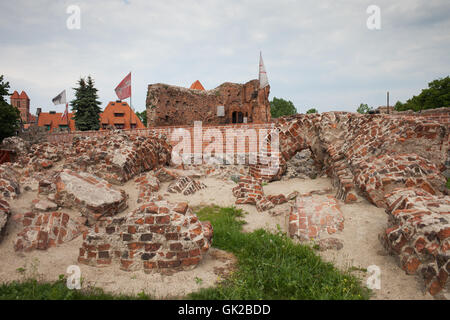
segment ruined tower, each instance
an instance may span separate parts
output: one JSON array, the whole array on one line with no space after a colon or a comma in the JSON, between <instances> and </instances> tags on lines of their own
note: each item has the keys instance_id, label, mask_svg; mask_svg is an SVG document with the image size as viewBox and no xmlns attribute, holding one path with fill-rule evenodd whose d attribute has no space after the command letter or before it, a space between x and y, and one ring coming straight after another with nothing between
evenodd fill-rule
<instances>
[{"instance_id":1,"label":"ruined tower","mask_svg":"<svg viewBox=\"0 0 450 320\"><path fill-rule=\"evenodd\" d=\"M271 121L270 110L270 104L268 98L270 91L270 85L260 89L259 80L254 79L244 84L230 83L224 83L216 88L211 90L198 90L199 86L195 86L195 89L191 89L158 83L149 85L146 102L148 126L193 125L195 121L201 121L205 124L214 124L212 125L239 123L262 123Z\"/></svg>"}]
</instances>

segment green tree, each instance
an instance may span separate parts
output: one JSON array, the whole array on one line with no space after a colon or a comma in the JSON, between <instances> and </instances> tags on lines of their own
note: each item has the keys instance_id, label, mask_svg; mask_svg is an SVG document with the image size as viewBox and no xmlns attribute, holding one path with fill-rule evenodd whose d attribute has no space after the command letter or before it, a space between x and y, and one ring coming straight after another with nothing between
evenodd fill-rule
<instances>
[{"instance_id":1,"label":"green tree","mask_svg":"<svg viewBox=\"0 0 450 320\"><path fill-rule=\"evenodd\" d=\"M78 82L78 88L73 88L75 91L75 99L70 102L74 115L75 124L77 129L82 131L91 130L99 130L100 124L99 116L102 111L100 107L101 103L98 99L97 90L94 85L94 80L88 75L87 81L82 77Z\"/></svg>"},{"instance_id":2,"label":"green tree","mask_svg":"<svg viewBox=\"0 0 450 320\"><path fill-rule=\"evenodd\" d=\"M319 113L318 112L318 110L314 108L309 109L306 113L307 114Z\"/></svg>"},{"instance_id":3,"label":"green tree","mask_svg":"<svg viewBox=\"0 0 450 320\"><path fill-rule=\"evenodd\" d=\"M434 80L428 84L428 88L422 90L418 96L414 96L406 101L405 103L397 102L395 106L395 110L399 111L410 110L418 111L427 109L431 109L445 107L450 107L450 76Z\"/></svg>"},{"instance_id":4,"label":"green tree","mask_svg":"<svg viewBox=\"0 0 450 320\"><path fill-rule=\"evenodd\" d=\"M271 110L271 114L272 118L278 118L282 116L292 115L297 113L297 111L294 105L291 101L287 101L281 98L276 98L275 96L271 102L270 101Z\"/></svg>"},{"instance_id":5,"label":"green tree","mask_svg":"<svg viewBox=\"0 0 450 320\"><path fill-rule=\"evenodd\" d=\"M141 120L145 127L146 126L147 128L147 113L145 109L144 111L140 112L136 112L136 114L140 120Z\"/></svg>"},{"instance_id":6,"label":"green tree","mask_svg":"<svg viewBox=\"0 0 450 320\"><path fill-rule=\"evenodd\" d=\"M374 109L370 107L366 104L361 103L359 107L357 108L357 112L362 114L366 114L370 111Z\"/></svg>"},{"instance_id":7,"label":"green tree","mask_svg":"<svg viewBox=\"0 0 450 320\"><path fill-rule=\"evenodd\" d=\"M21 119L19 110L13 106L8 103L4 96L10 96L8 89L10 89L9 82L4 82L4 76L0 74L0 144L4 138L15 135L20 127L20 123Z\"/></svg>"},{"instance_id":8,"label":"green tree","mask_svg":"<svg viewBox=\"0 0 450 320\"><path fill-rule=\"evenodd\" d=\"M404 104L401 102L399 101L398 100L394 106L394 110L399 111L403 111L404 109Z\"/></svg>"}]
</instances>

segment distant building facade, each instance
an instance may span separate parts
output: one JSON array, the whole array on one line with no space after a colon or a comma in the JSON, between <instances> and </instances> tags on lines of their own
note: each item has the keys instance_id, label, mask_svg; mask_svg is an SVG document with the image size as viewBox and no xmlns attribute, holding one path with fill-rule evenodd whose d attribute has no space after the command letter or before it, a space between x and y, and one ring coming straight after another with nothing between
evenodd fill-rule
<instances>
[{"instance_id":1,"label":"distant building facade","mask_svg":"<svg viewBox=\"0 0 450 320\"><path fill-rule=\"evenodd\" d=\"M112 128L117 129L142 129L146 127L144 125L130 107L127 102L119 101L114 102L109 102L106 108L100 115L100 130L104 130ZM57 113L53 111L49 112L40 112L38 115L38 126L45 127L49 132L62 131L76 131L75 122L73 118L73 113L69 113L67 117L63 117L63 113Z\"/></svg>"}]
</instances>

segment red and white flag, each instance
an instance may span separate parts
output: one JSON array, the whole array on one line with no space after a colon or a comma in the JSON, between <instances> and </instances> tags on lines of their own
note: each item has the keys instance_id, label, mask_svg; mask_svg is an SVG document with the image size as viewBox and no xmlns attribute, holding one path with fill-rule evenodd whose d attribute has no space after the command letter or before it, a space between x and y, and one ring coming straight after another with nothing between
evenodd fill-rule
<instances>
[{"instance_id":1,"label":"red and white flag","mask_svg":"<svg viewBox=\"0 0 450 320\"><path fill-rule=\"evenodd\" d=\"M120 83L115 89L115 91L119 99L122 100L127 98L131 96L131 71Z\"/></svg>"}]
</instances>

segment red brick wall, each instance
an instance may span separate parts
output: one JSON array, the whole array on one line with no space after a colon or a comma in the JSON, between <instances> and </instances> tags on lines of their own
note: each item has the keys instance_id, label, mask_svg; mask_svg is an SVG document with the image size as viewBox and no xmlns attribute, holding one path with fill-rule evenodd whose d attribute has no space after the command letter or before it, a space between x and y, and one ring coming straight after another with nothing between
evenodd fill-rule
<instances>
[{"instance_id":1,"label":"red brick wall","mask_svg":"<svg viewBox=\"0 0 450 320\"><path fill-rule=\"evenodd\" d=\"M202 149L203 150L212 143L207 140L200 141L197 135L194 134L194 126L166 126L162 127L156 127L144 129L131 130L123 130L123 132L131 132L138 135L146 136L153 132L166 134L172 146L176 146L179 142L170 140L173 132L177 129L185 129L190 133L191 139L191 153L196 153L194 147L196 142L199 147L201 141ZM262 124L245 124L223 125L216 126L214 125L208 126L202 125L202 135L205 136L205 133L210 129L217 129L222 133L223 141L223 151L225 154L227 141L226 137L227 137L226 133L228 129L235 130L244 130L254 129L256 134L257 139L256 152L259 152L259 138L260 130L268 130L272 127L272 123L266 123ZM108 131L83 131L85 132L61 133L48 134L48 141L52 143L65 142L71 142L74 136L78 135L89 136L96 136L111 135L115 133ZM249 152L248 138L246 138L245 148L245 152ZM237 142L235 141L234 153L237 151Z\"/></svg>"},{"instance_id":2,"label":"red brick wall","mask_svg":"<svg viewBox=\"0 0 450 320\"><path fill-rule=\"evenodd\" d=\"M252 123L248 124L238 124L216 125L202 125L203 137L208 129L217 129L222 132L223 142L223 151L225 154L226 148L226 133L227 129L244 130L251 129L255 129L258 139L257 150L255 151L259 152L259 133L261 129L270 129L273 124L271 123L267 123L257 124ZM184 126L164 126L152 127L144 129L131 130L122 130L125 132L132 132L139 135L146 136L152 132L163 133L170 139L174 130L181 128L189 131L191 136L191 152L195 154L194 145L195 141L194 126L190 125ZM412 114L408 113L401 113L390 115L394 117L409 116L413 115L419 118L423 118L425 122L436 121L449 127L450 125L450 108L446 108L446 110L436 109L438 111L432 112L425 112L421 114L416 113ZM101 136L114 133L110 131L83 131L85 132L62 133L56 133L48 135L48 142L70 142L75 135L94 136ZM202 146L203 150L212 142L203 139ZM177 145L178 141L169 141L173 146ZM249 152L248 144L246 141L246 152ZM235 142L235 153L237 146ZM200 141L197 138L198 145Z\"/></svg>"},{"instance_id":3,"label":"red brick wall","mask_svg":"<svg viewBox=\"0 0 450 320\"><path fill-rule=\"evenodd\" d=\"M431 109L425 110L419 113L420 112L402 112L394 113L393 116L413 116L424 119L426 121L436 121L448 127L450 126L450 107L443 107L445 108Z\"/></svg>"}]
</instances>

